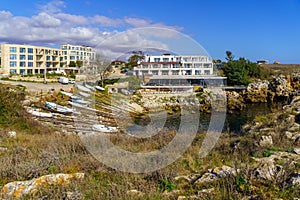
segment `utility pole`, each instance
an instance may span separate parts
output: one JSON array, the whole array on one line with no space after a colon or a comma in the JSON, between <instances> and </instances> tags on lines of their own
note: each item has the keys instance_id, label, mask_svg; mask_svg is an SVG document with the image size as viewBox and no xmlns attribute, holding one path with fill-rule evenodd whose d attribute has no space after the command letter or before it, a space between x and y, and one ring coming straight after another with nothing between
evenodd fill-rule
<instances>
[{"instance_id":1,"label":"utility pole","mask_svg":"<svg viewBox=\"0 0 300 200\"><path fill-rule=\"evenodd\" d=\"M48 83L47 82L46 75L46 67L44 70L44 84Z\"/></svg>"}]
</instances>

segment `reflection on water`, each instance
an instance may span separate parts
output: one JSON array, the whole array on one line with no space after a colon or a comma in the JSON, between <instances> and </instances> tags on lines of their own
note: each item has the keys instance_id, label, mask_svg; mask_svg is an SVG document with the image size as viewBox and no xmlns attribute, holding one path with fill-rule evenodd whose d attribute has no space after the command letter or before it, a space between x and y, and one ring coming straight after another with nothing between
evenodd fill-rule
<instances>
[{"instance_id":1,"label":"reflection on water","mask_svg":"<svg viewBox=\"0 0 300 200\"><path fill-rule=\"evenodd\" d=\"M231 114L227 113L223 131L224 132L230 131L232 133L240 133L242 126L248 122L250 122L256 117L254 116L264 115L270 113L277 112L282 109L283 105L286 103L282 102L276 102L278 103L274 103L270 104L266 103L248 104L246 108L244 110L240 111L236 111ZM178 130L178 129L180 125L180 117L181 119L180 113L176 113L172 115L168 115L164 128L166 128L172 130ZM200 116L199 131L203 131L207 130L211 119L211 114L204 113L200 113ZM139 122L139 125L143 125L145 126L149 123L144 123L148 120L143 119L144 117L142 117ZM146 116L145 116L146 119L148 117Z\"/></svg>"}]
</instances>

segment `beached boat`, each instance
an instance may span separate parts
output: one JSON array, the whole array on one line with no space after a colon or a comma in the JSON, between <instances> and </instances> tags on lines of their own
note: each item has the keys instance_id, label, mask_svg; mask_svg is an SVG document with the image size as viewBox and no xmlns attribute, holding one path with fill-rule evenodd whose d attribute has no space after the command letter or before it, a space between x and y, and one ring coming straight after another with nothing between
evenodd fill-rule
<instances>
[{"instance_id":1,"label":"beached boat","mask_svg":"<svg viewBox=\"0 0 300 200\"><path fill-rule=\"evenodd\" d=\"M88 93L83 92L79 92L79 96L80 95L84 97L90 97L90 94Z\"/></svg>"},{"instance_id":2,"label":"beached boat","mask_svg":"<svg viewBox=\"0 0 300 200\"><path fill-rule=\"evenodd\" d=\"M83 85L91 91L95 91L95 88L94 87L87 84Z\"/></svg>"},{"instance_id":3,"label":"beached boat","mask_svg":"<svg viewBox=\"0 0 300 200\"><path fill-rule=\"evenodd\" d=\"M77 96L72 93L61 91L62 94L67 96L71 98L72 99L82 99L82 98Z\"/></svg>"},{"instance_id":4,"label":"beached boat","mask_svg":"<svg viewBox=\"0 0 300 200\"><path fill-rule=\"evenodd\" d=\"M27 109L27 112L33 115L34 116L39 117L52 118L53 116L53 114L51 113L42 112L39 110L31 109Z\"/></svg>"},{"instance_id":5,"label":"beached boat","mask_svg":"<svg viewBox=\"0 0 300 200\"><path fill-rule=\"evenodd\" d=\"M117 132L117 128L115 127L107 126L100 124L94 124L92 128L93 130L106 133L110 133Z\"/></svg>"},{"instance_id":6,"label":"beached boat","mask_svg":"<svg viewBox=\"0 0 300 200\"><path fill-rule=\"evenodd\" d=\"M71 102L72 102L84 105L89 105L90 103L90 102L82 100L83 99L72 99Z\"/></svg>"},{"instance_id":7,"label":"beached boat","mask_svg":"<svg viewBox=\"0 0 300 200\"><path fill-rule=\"evenodd\" d=\"M105 91L105 88L99 86L95 86L96 89L100 91Z\"/></svg>"},{"instance_id":8,"label":"beached boat","mask_svg":"<svg viewBox=\"0 0 300 200\"><path fill-rule=\"evenodd\" d=\"M80 90L84 92L90 92L90 89L84 86L80 85L76 85L75 87Z\"/></svg>"},{"instance_id":9,"label":"beached boat","mask_svg":"<svg viewBox=\"0 0 300 200\"><path fill-rule=\"evenodd\" d=\"M45 104L46 106L46 107L55 112L66 114L74 113L75 111L76 110L66 107L67 106L62 106L52 102L47 102L47 100Z\"/></svg>"}]
</instances>

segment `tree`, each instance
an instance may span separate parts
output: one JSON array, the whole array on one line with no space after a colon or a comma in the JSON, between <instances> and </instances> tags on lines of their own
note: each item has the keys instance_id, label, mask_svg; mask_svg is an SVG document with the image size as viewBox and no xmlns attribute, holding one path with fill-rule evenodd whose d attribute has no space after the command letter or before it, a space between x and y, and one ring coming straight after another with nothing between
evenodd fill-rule
<instances>
[{"instance_id":1,"label":"tree","mask_svg":"<svg viewBox=\"0 0 300 200\"><path fill-rule=\"evenodd\" d=\"M234 57L231 51L226 51L226 60L229 61L233 61L234 59Z\"/></svg>"},{"instance_id":2,"label":"tree","mask_svg":"<svg viewBox=\"0 0 300 200\"><path fill-rule=\"evenodd\" d=\"M142 51L133 51L131 56L128 58L128 62L126 63L126 67L130 69L134 69L133 68L138 66L138 62L144 59L144 55Z\"/></svg>"},{"instance_id":3,"label":"tree","mask_svg":"<svg viewBox=\"0 0 300 200\"><path fill-rule=\"evenodd\" d=\"M241 85L249 84L253 78L265 78L269 76L269 72L256 64L242 57L237 60L232 59L234 58L234 57L230 51L226 51L226 55L227 55L226 59L228 62L223 64L224 65L222 69L224 73L224 74L227 78L227 81L229 85Z\"/></svg>"},{"instance_id":4,"label":"tree","mask_svg":"<svg viewBox=\"0 0 300 200\"><path fill-rule=\"evenodd\" d=\"M76 67L76 63L74 61L70 61L69 66L70 67Z\"/></svg>"},{"instance_id":5,"label":"tree","mask_svg":"<svg viewBox=\"0 0 300 200\"><path fill-rule=\"evenodd\" d=\"M97 53L95 58L91 63L92 73L93 71L94 75L99 75L103 87L104 84L104 79L106 78L108 70L109 71L110 71L111 65L111 59L99 53Z\"/></svg>"},{"instance_id":6,"label":"tree","mask_svg":"<svg viewBox=\"0 0 300 200\"><path fill-rule=\"evenodd\" d=\"M77 60L76 62L76 66L79 68L83 66L83 61Z\"/></svg>"}]
</instances>

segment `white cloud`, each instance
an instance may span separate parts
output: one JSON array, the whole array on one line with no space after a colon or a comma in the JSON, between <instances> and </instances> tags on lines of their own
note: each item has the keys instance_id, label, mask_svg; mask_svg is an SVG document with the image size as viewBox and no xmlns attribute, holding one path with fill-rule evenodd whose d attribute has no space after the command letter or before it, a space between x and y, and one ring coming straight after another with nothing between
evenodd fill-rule
<instances>
[{"instance_id":1,"label":"white cloud","mask_svg":"<svg viewBox=\"0 0 300 200\"><path fill-rule=\"evenodd\" d=\"M45 5L39 5L38 7L40 8L41 12L54 13L59 13L63 11L61 10L67 6L65 5L64 1L60 0L53 0L55 1L51 1Z\"/></svg>"},{"instance_id":2,"label":"white cloud","mask_svg":"<svg viewBox=\"0 0 300 200\"><path fill-rule=\"evenodd\" d=\"M55 15L57 18L65 22L65 23L69 23L71 25L75 25L73 24L80 25L84 25L90 23L87 21L89 21L86 17L78 15L75 15L63 13L59 13Z\"/></svg>"},{"instance_id":3,"label":"white cloud","mask_svg":"<svg viewBox=\"0 0 300 200\"><path fill-rule=\"evenodd\" d=\"M61 25L61 20L58 19L44 12L41 12L43 13L39 13L37 16L33 16L32 19L32 25L36 27L46 28L49 27L57 27Z\"/></svg>"},{"instance_id":4,"label":"white cloud","mask_svg":"<svg viewBox=\"0 0 300 200\"><path fill-rule=\"evenodd\" d=\"M115 19L104 16L97 15L91 18L92 22L96 24L100 24L101 26L112 27L117 27L121 25L122 25L123 21L124 20L119 19Z\"/></svg>"},{"instance_id":5,"label":"white cloud","mask_svg":"<svg viewBox=\"0 0 300 200\"><path fill-rule=\"evenodd\" d=\"M120 29L143 27L161 27L173 29L179 29L176 27L168 26L162 23L154 23L150 20L135 18L124 17L122 18L112 18L101 15L90 16L76 15L65 13L61 10L65 7L65 2L58 0L54 1L50 2L44 6L40 6L40 12L36 15L30 17L14 16L10 11L0 11L0 41L7 43L22 43L42 45L58 45L63 43L67 43L83 45L96 46L102 45L106 52L117 55L117 54L124 53L129 50L136 50L143 47L165 49L168 47L161 42L140 36L144 34L142 28L138 31L130 31L120 34ZM163 34L165 33L154 29L149 29L145 31L149 35L162 38L170 37L170 34ZM115 29L112 32L111 28Z\"/></svg>"}]
</instances>

